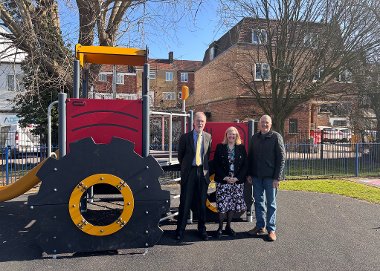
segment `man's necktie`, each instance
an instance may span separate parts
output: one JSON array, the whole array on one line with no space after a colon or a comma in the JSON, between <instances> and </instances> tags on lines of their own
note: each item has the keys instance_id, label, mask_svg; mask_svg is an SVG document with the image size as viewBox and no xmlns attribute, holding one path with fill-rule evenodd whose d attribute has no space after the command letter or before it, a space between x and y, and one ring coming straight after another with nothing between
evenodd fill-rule
<instances>
[{"instance_id":1,"label":"man's necktie","mask_svg":"<svg viewBox=\"0 0 380 271\"><path fill-rule=\"evenodd\" d=\"M200 133L199 132L196 146L196 151L195 160L196 166L200 166L201 164L201 150L202 140L201 142L202 134Z\"/></svg>"}]
</instances>

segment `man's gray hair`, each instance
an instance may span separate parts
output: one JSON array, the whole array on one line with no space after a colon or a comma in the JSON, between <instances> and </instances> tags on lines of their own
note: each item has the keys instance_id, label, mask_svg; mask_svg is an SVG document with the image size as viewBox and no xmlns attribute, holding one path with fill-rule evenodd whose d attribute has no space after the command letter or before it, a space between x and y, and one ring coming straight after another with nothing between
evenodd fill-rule
<instances>
[{"instance_id":1,"label":"man's gray hair","mask_svg":"<svg viewBox=\"0 0 380 271\"><path fill-rule=\"evenodd\" d=\"M264 114L266 115L264 115L260 118L260 122L262 119L267 119L271 122L269 123L272 123L272 118L268 115Z\"/></svg>"}]
</instances>

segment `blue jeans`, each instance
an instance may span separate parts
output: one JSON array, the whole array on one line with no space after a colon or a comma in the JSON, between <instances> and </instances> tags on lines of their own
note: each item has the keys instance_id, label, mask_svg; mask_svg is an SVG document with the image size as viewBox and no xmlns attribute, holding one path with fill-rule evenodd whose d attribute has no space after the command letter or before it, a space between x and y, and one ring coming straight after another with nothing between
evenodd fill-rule
<instances>
[{"instance_id":1,"label":"blue jeans","mask_svg":"<svg viewBox=\"0 0 380 271\"><path fill-rule=\"evenodd\" d=\"M268 232L276 230L276 204L277 188L273 188L273 178L261 178L253 177L253 192L255 201L254 206L255 204L256 226L258 228L266 228Z\"/></svg>"}]
</instances>

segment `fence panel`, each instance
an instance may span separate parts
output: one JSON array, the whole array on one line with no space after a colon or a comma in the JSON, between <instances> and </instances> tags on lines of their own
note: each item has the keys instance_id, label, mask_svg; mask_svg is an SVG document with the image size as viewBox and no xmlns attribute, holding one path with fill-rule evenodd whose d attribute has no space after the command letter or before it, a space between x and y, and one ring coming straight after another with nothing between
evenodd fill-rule
<instances>
[{"instance_id":1,"label":"fence panel","mask_svg":"<svg viewBox=\"0 0 380 271\"><path fill-rule=\"evenodd\" d=\"M380 176L380 143L326 143L322 144L292 143L285 144L286 150L286 157L285 176L287 179L304 178L361 176ZM26 152L17 152L15 148L7 147L0 148L1 154L1 159L0 186L8 185L16 181L24 175L41 161L47 157L47 148L44 144ZM153 149L161 149L161 144L152 144ZM162 179L168 179L167 173ZM54 147L53 151L59 148ZM163 149L167 149L166 144ZM179 177L176 174L175 178Z\"/></svg>"}]
</instances>

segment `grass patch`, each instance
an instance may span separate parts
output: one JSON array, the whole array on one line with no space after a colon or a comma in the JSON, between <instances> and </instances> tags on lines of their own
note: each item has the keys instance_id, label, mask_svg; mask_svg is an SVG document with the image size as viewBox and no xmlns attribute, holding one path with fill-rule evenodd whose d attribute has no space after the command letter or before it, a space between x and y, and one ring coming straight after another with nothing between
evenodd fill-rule
<instances>
[{"instance_id":1,"label":"grass patch","mask_svg":"<svg viewBox=\"0 0 380 271\"><path fill-rule=\"evenodd\" d=\"M281 189L286 190L301 191L318 192L323 193L336 194L358 199L363 200L374 203L380 204L380 188L375 187L351 181L345 180L298 180L282 181L281 184Z\"/></svg>"}]
</instances>

